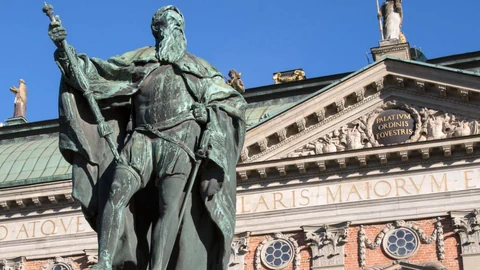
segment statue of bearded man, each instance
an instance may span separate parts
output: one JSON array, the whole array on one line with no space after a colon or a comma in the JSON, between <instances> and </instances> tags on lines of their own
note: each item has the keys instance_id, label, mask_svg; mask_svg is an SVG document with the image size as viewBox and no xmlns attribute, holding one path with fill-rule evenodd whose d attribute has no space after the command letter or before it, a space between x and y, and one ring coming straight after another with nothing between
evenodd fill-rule
<instances>
[{"instance_id":1,"label":"statue of bearded man","mask_svg":"<svg viewBox=\"0 0 480 270\"><path fill-rule=\"evenodd\" d=\"M66 57L65 49L74 52L73 47L59 48L54 55L63 75L60 90L60 151L73 166L73 195L81 203L84 215L99 237L99 262L93 269L127 269L226 270L235 226L235 214L236 166L245 136L245 100L237 91L225 83L221 74L204 60L187 52L183 15L175 6L165 6L153 15L151 27L156 43L155 47L145 47L105 60L75 54L76 65ZM75 74L79 69L84 73L100 109L101 116L113 130L113 136L120 152L120 159L116 163L108 144L98 134L95 118L81 92ZM206 130L211 134L207 154L197 175L193 173L198 157L196 151ZM67 33L58 21L50 24L49 35L56 45L62 43ZM187 195L189 178L194 180L191 194ZM185 201L185 214L180 217L180 210Z\"/></svg>"},{"instance_id":2,"label":"statue of bearded man","mask_svg":"<svg viewBox=\"0 0 480 270\"><path fill-rule=\"evenodd\" d=\"M392 40L396 39L399 40L401 35L401 31L403 19L402 0L388 0L381 6L381 14L378 15L383 18L384 40Z\"/></svg>"}]
</instances>

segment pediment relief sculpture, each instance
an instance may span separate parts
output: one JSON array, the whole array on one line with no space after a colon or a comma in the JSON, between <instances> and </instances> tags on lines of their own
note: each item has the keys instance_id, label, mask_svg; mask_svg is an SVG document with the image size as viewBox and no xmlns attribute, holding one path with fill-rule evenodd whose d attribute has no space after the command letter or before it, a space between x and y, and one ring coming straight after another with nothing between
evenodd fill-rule
<instances>
[{"instance_id":1,"label":"pediment relief sculpture","mask_svg":"<svg viewBox=\"0 0 480 270\"><path fill-rule=\"evenodd\" d=\"M396 101L389 101L384 104L370 113L340 127L340 128L321 135L316 139L299 148L283 157L297 157L339 152L351 150L422 141L426 141L479 134L478 121L469 117L423 107L413 105L403 104Z\"/></svg>"}]
</instances>

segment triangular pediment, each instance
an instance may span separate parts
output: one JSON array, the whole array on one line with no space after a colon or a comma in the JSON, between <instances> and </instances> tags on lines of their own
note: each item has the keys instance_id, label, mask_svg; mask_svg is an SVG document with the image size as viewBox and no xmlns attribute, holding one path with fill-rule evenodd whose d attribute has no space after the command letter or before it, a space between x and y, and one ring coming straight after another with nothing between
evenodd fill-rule
<instances>
[{"instance_id":1,"label":"triangular pediment","mask_svg":"<svg viewBox=\"0 0 480 270\"><path fill-rule=\"evenodd\" d=\"M478 134L478 124L475 120L480 119L480 78L478 74L410 61L389 58L385 58L319 91L295 105L248 130L240 163L249 163L353 150L416 142L429 141Z\"/></svg>"}]
</instances>

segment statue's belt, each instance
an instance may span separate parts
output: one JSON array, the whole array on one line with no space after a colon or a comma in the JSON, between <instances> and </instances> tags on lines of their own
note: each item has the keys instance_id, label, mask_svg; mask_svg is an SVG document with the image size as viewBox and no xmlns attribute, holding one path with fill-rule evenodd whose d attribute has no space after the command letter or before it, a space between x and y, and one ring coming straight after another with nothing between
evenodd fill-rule
<instances>
[{"instance_id":1,"label":"statue's belt","mask_svg":"<svg viewBox=\"0 0 480 270\"><path fill-rule=\"evenodd\" d=\"M185 145L185 143L161 131L164 131L170 129L183 123L187 121L195 121L196 119L194 116L192 111L187 111L167 120L160 123L154 124L148 124L140 126L135 128L135 132L136 131L143 133L149 133L154 135L164 140L174 144L178 146L185 151L188 156L189 156L194 163L196 159L194 152L190 148Z\"/></svg>"}]
</instances>

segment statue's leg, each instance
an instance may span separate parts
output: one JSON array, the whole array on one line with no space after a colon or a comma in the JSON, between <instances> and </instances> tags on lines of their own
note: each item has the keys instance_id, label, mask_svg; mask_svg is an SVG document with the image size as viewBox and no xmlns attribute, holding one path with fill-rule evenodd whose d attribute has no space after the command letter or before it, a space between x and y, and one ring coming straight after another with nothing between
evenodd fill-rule
<instances>
[{"instance_id":1,"label":"statue's leg","mask_svg":"<svg viewBox=\"0 0 480 270\"><path fill-rule=\"evenodd\" d=\"M138 173L137 173L127 165L119 165L114 174L114 180L111 186L110 192L103 211L99 236L99 260L97 265L93 269L112 269L112 264L115 250L117 246L120 236L124 229L124 209L134 194L139 190L140 184Z\"/></svg>"},{"instance_id":2,"label":"statue's leg","mask_svg":"<svg viewBox=\"0 0 480 270\"><path fill-rule=\"evenodd\" d=\"M174 155L169 148L163 158L166 162L161 162L162 170L168 167L170 171L161 173L158 184L159 188L159 203L160 217L154 228L152 238L152 270L163 270L167 269L167 264L172 253L173 248L177 238L177 227L179 223L179 214L184 198L184 191L192 165L188 156L181 149L174 149ZM186 213L190 212L187 208Z\"/></svg>"},{"instance_id":3,"label":"statue's leg","mask_svg":"<svg viewBox=\"0 0 480 270\"><path fill-rule=\"evenodd\" d=\"M151 175L152 167L148 165L151 164L151 151L147 151L151 148L149 143L142 134L134 134L132 140L128 142L122 154L122 162L118 164L113 175L113 180L110 188L108 197L101 218L100 229L98 233L99 237L99 257L98 264L91 269L112 269L112 264L117 246L125 225L124 215L125 209L133 195L142 187L142 180Z\"/></svg>"}]
</instances>

